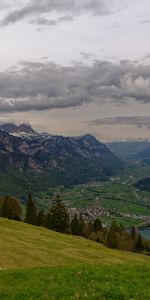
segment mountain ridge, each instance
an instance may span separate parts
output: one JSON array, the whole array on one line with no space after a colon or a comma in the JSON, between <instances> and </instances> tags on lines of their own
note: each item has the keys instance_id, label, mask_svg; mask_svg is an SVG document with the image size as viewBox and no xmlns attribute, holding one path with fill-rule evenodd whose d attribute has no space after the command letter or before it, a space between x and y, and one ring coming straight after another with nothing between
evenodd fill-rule
<instances>
[{"instance_id":1,"label":"mountain ridge","mask_svg":"<svg viewBox=\"0 0 150 300\"><path fill-rule=\"evenodd\" d=\"M41 181L41 184L45 185L45 181L50 185L54 186L59 185L69 186L72 185L80 184L92 181L102 181L106 180L116 172L116 170L123 167L123 162L104 145L93 136L89 134L79 137L68 137L49 135L44 135L40 134L23 136L16 136L11 133L5 132L3 127L3 130L0 130L0 182L1 184L2 176L7 178L10 175L10 181L14 180L14 178L17 178L17 186L19 183L19 178L21 175L24 182L28 178L36 180ZM30 182L28 182L28 186L31 186Z\"/></svg>"}]
</instances>

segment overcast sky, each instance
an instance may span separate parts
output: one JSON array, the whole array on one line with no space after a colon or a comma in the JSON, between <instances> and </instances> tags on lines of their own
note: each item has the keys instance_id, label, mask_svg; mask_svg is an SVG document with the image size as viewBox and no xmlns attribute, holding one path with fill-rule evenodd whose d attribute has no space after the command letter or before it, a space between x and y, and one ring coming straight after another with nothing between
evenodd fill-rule
<instances>
[{"instance_id":1,"label":"overcast sky","mask_svg":"<svg viewBox=\"0 0 150 300\"><path fill-rule=\"evenodd\" d=\"M17 123L30 122L34 129L55 134L70 135L81 135L85 133L94 134L99 140L106 141L119 139L135 139L150 138L150 5L150 0L67 0L0 0L0 122L7 122L12 121Z\"/></svg>"}]
</instances>

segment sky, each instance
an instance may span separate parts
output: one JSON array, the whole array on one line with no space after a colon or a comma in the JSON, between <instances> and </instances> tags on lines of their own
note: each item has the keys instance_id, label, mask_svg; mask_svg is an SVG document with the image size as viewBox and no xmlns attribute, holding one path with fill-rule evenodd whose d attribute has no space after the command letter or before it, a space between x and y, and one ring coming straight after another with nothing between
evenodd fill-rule
<instances>
[{"instance_id":1,"label":"sky","mask_svg":"<svg viewBox=\"0 0 150 300\"><path fill-rule=\"evenodd\" d=\"M17 123L28 122L39 132L46 132L68 136L82 135L88 133L95 135L98 139L105 142L116 140L143 139L150 139L150 45L149 41L150 35L150 0L144 0L63 0L13 0L0 0L0 122L13 122Z\"/></svg>"}]
</instances>

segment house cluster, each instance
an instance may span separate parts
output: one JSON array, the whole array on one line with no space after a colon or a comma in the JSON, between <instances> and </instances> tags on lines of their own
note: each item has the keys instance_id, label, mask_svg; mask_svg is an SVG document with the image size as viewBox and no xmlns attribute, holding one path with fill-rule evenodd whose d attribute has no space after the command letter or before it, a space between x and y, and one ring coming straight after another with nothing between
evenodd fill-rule
<instances>
[{"instance_id":1,"label":"house cluster","mask_svg":"<svg viewBox=\"0 0 150 300\"><path fill-rule=\"evenodd\" d=\"M109 210L104 209L100 207L90 207L86 208L69 208L69 213L71 217L71 219L75 216L73 215L82 216L85 221L92 221L102 216L111 217L116 216L116 213Z\"/></svg>"}]
</instances>

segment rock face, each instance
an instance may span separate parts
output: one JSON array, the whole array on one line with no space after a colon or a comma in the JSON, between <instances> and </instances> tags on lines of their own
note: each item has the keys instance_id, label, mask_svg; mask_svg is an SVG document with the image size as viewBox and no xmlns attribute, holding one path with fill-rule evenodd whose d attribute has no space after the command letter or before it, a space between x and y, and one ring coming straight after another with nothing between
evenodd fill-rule
<instances>
[{"instance_id":1,"label":"rock face","mask_svg":"<svg viewBox=\"0 0 150 300\"><path fill-rule=\"evenodd\" d=\"M0 171L8 175L12 168L18 174L20 173L26 175L26 179L29 174L36 177L38 176L50 178L49 184L55 185L62 184L66 186L83 183L91 181L105 180L110 176L114 174L117 169L122 167L123 165L122 161L115 156L110 150L93 136L88 134L80 137L67 137L48 135L41 135L36 133L31 127L27 128L25 124L18 127L11 127L5 124L5 127L1 127L0 134ZM16 136L15 132L18 135L19 130L28 134L24 135Z\"/></svg>"}]
</instances>

